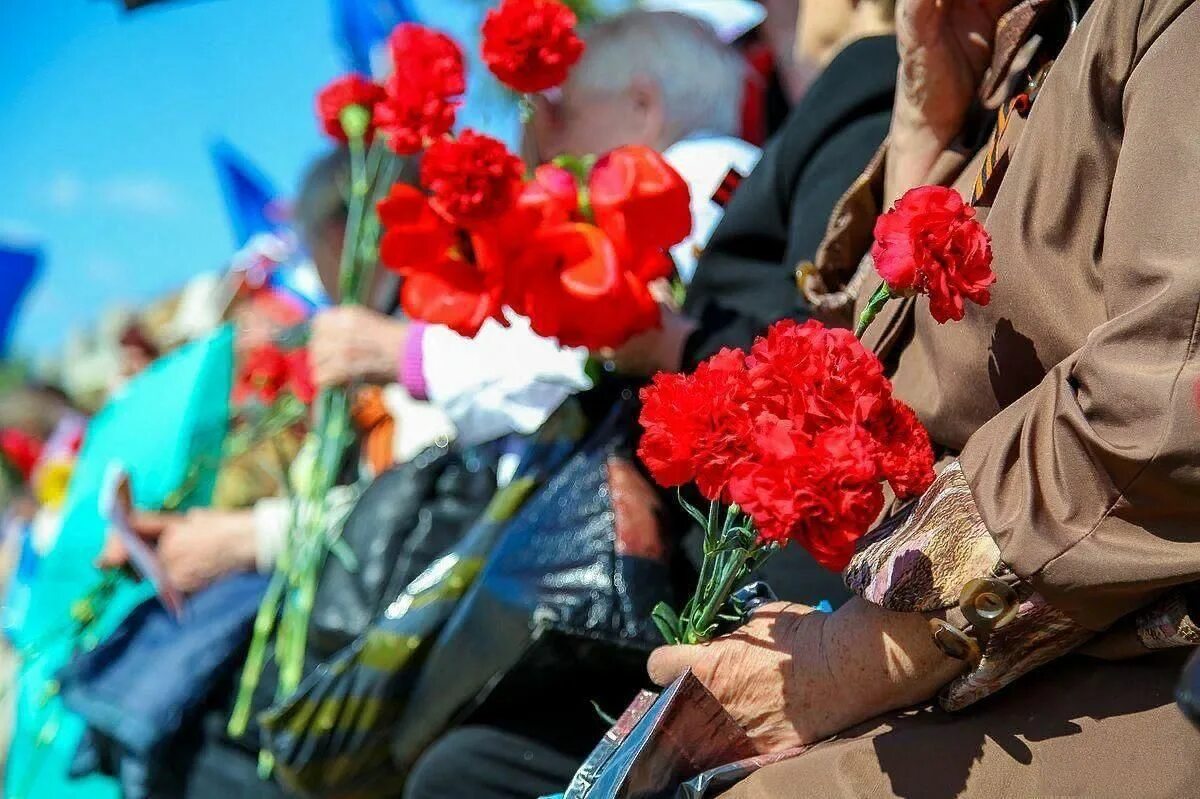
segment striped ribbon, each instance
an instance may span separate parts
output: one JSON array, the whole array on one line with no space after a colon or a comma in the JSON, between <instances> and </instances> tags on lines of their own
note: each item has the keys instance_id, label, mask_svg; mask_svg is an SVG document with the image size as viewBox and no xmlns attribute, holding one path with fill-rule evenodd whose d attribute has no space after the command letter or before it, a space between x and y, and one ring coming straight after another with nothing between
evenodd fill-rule
<instances>
[{"instance_id":1,"label":"striped ribbon","mask_svg":"<svg viewBox=\"0 0 1200 799\"><path fill-rule=\"evenodd\" d=\"M997 114L997 121L990 140L988 150L974 185L971 201L972 206L977 205L983 198L994 175L1000 155L1000 144L1014 113L1023 117L1027 115L1032 104L1032 97L1030 93L1021 93L1000 107Z\"/></svg>"}]
</instances>

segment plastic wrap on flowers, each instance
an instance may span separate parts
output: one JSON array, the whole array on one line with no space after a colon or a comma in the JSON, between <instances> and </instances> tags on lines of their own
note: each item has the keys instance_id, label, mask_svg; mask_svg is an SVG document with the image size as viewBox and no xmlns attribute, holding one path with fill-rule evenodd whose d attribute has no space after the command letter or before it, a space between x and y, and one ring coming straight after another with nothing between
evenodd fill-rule
<instances>
[{"instance_id":1,"label":"plastic wrap on flowers","mask_svg":"<svg viewBox=\"0 0 1200 799\"><path fill-rule=\"evenodd\" d=\"M556 470L577 444L580 431L575 407L567 404L543 427L515 478L495 495L482 516L455 545L413 580L363 634L331 660L318 666L289 698L259 716L267 750L273 755L277 777L289 788L302 794L326 796L369 791L398 780L387 748L417 674L437 634L476 579L507 522L545 477Z\"/></svg>"}]
</instances>

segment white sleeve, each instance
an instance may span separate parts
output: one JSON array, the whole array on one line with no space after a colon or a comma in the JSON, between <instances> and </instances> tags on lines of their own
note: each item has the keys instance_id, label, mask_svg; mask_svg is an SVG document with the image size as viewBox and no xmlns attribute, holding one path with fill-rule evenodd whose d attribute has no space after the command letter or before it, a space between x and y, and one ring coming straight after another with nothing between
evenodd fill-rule
<instances>
[{"instance_id":1,"label":"white sleeve","mask_svg":"<svg viewBox=\"0 0 1200 799\"><path fill-rule=\"evenodd\" d=\"M584 349L563 348L553 341L534 334L526 319L512 314L507 328L493 321L486 322L474 339L465 338L442 326L430 326L424 333L422 359L424 376L430 400L446 412L456 427L459 441L469 447L512 433L528 434L536 431L568 396L592 387L585 373L587 353Z\"/></svg>"}]
</instances>

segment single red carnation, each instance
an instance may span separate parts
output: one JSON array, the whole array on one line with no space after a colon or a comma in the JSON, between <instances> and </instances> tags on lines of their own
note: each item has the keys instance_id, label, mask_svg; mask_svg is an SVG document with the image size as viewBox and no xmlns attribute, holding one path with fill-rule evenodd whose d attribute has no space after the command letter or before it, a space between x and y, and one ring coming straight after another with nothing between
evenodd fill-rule
<instances>
[{"instance_id":1,"label":"single red carnation","mask_svg":"<svg viewBox=\"0 0 1200 799\"><path fill-rule=\"evenodd\" d=\"M963 319L966 299L984 306L990 302L990 287L994 282L990 236L975 216L975 210L953 189L937 186L923 186L907 192L892 209L877 220L872 255L877 270L895 295L910 295L916 293L928 295L931 314L938 323Z\"/></svg>"},{"instance_id":2,"label":"single red carnation","mask_svg":"<svg viewBox=\"0 0 1200 799\"><path fill-rule=\"evenodd\" d=\"M482 27L482 60L498 80L517 91L524 93L541 92L559 85L566 80L569 70L582 56L584 44L575 31L577 19L571 9L557 0L504 0L498 7L488 12Z\"/></svg>"},{"instance_id":3,"label":"single red carnation","mask_svg":"<svg viewBox=\"0 0 1200 799\"><path fill-rule=\"evenodd\" d=\"M474 336L487 318L502 320L501 307L503 271L501 262L487 257L495 250L490 242L457 229L433 209L428 198L414 187L397 183L378 207L383 232L380 242L380 262L405 278L401 288L401 305L410 317L434 324L442 324L465 336Z\"/></svg>"},{"instance_id":4,"label":"single red carnation","mask_svg":"<svg viewBox=\"0 0 1200 799\"><path fill-rule=\"evenodd\" d=\"M643 146L625 146L612 151L599 159L591 171L588 179L589 197L596 224L610 236L625 262L646 282L670 275L671 262L664 255L665 251L687 238L692 228L690 192L686 183L658 152Z\"/></svg>"},{"instance_id":5,"label":"single red carnation","mask_svg":"<svg viewBox=\"0 0 1200 799\"><path fill-rule=\"evenodd\" d=\"M41 456L43 444L39 439L17 428L0 428L0 455L9 466L20 475L23 480L29 480Z\"/></svg>"},{"instance_id":6,"label":"single red carnation","mask_svg":"<svg viewBox=\"0 0 1200 799\"><path fill-rule=\"evenodd\" d=\"M454 125L457 111L466 88L465 71L462 53L455 42L447 36L422 25L403 23L395 28L389 40L394 72L385 84L385 95L374 109L374 127L385 135L388 146L400 155L417 154L431 142L449 133Z\"/></svg>"},{"instance_id":7,"label":"single red carnation","mask_svg":"<svg viewBox=\"0 0 1200 799\"><path fill-rule=\"evenodd\" d=\"M244 358L241 371L234 387L234 402L242 402L255 398L264 404L269 405L275 402L288 385L291 372L291 364L283 350L272 344L265 344L250 351Z\"/></svg>"},{"instance_id":8,"label":"single red carnation","mask_svg":"<svg viewBox=\"0 0 1200 799\"><path fill-rule=\"evenodd\" d=\"M332 80L316 96L316 111L324 132L336 140L346 142L349 138L343 127L342 113L349 107L357 106L364 112L367 126L364 137L368 142L374 133L370 124L376 104L382 100L385 94L383 87L358 73L351 73Z\"/></svg>"},{"instance_id":9,"label":"single red carnation","mask_svg":"<svg viewBox=\"0 0 1200 799\"><path fill-rule=\"evenodd\" d=\"M288 390L305 405L310 405L316 397L317 388L313 379L308 350L304 348L299 348L287 354L288 374Z\"/></svg>"},{"instance_id":10,"label":"single red carnation","mask_svg":"<svg viewBox=\"0 0 1200 799\"><path fill-rule=\"evenodd\" d=\"M563 346L596 349L618 346L634 335L656 326L660 320L659 307L645 284L623 269L612 243L597 227L583 223L568 223L541 228L528 240L514 270L508 294L514 309L529 318L532 329L540 335L557 339Z\"/></svg>"},{"instance_id":11,"label":"single red carnation","mask_svg":"<svg viewBox=\"0 0 1200 799\"><path fill-rule=\"evenodd\" d=\"M388 196L378 203L377 210L383 232L380 241L380 261L386 267L403 276L413 269L420 269L430 263L442 260L455 242L455 228L433 209L425 195L413 186L397 182L391 189Z\"/></svg>"},{"instance_id":12,"label":"single red carnation","mask_svg":"<svg viewBox=\"0 0 1200 799\"><path fill-rule=\"evenodd\" d=\"M422 186L429 191L431 206L450 222L468 228L497 218L512 207L522 189L523 165L520 159L509 151L500 140L466 129L457 138L437 140L423 155L420 175Z\"/></svg>"},{"instance_id":13,"label":"single red carnation","mask_svg":"<svg viewBox=\"0 0 1200 799\"><path fill-rule=\"evenodd\" d=\"M411 85L419 85L448 97L458 97L466 92L466 76L463 54L457 43L450 37L429 27L414 23L401 23L395 27L389 38L389 48L393 69L393 77L398 81Z\"/></svg>"}]
</instances>

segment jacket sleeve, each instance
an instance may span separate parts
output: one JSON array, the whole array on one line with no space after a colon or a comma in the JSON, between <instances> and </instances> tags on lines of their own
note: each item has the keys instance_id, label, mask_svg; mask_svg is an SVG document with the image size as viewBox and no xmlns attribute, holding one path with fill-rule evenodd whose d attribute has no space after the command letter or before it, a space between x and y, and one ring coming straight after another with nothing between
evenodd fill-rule
<instances>
[{"instance_id":1,"label":"jacket sleeve","mask_svg":"<svg viewBox=\"0 0 1200 799\"><path fill-rule=\"evenodd\" d=\"M1124 129L1103 230L1095 245L1108 319L1090 333L1085 345L1055 367L1035 389L988 422L968 442L959 459L981 516L1000 547L1002 559L1039 594L1084 627L1099 631L1177 586L1200 580L1200 437L1198 327L1200 319L1200 226L1192 205L1200 179L1200 71L1194 59L1194 42L1200 40L1200 5L1188 4L1149 43L1124 84L1121 107Z\"/></svg>"},{"instance_id":2,"label":"jacket sleeve","mask_svg":"<svg viewBox=\"0 0 1200 799\"><path fill-rule=\"evenodd\" d=\"M745 348L772 323L785 318L808 318L808 308L796 284L796 268L802 261L813 260L835 203L861 172L886 136L889 120L885 113L863 117L840 130L802 163L789 156L786 130L769 144L756 170L740 185L699 262L684 310L700 324L685 346L683 367L688 370L723 347Z\"/></svg>"}]
</instances>

